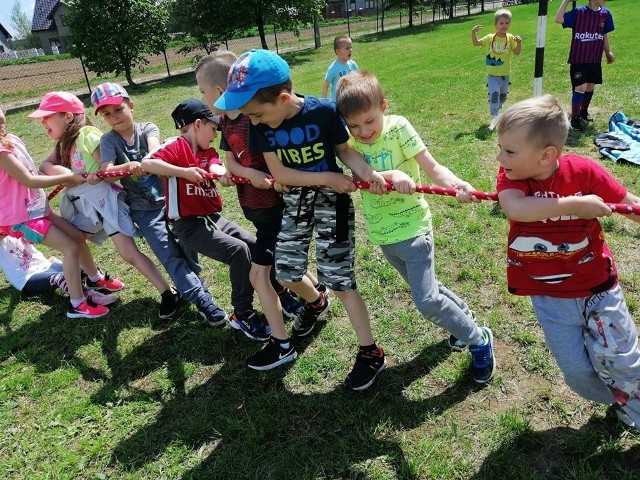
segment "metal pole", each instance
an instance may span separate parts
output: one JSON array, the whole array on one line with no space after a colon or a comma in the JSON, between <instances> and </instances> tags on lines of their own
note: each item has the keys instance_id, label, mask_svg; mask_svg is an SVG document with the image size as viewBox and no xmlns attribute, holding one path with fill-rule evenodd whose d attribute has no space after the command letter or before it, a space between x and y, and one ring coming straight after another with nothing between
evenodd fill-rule
<instances>
[{"instance_id":1,"label":"metal pole","mask_svg":"<svg viewBox=\"0 0 640 480\"><path fill-rule=\"evenodd\" d=\"M321 40L319 23L317 14L314 14L314 19L313 23L314 27L314 39L315 47L316 49L321 47Z\"/></svg>"},{"instance_id":2,"label":"metal pole","mask_svg":"<svg viewBox=\"0 0 640 480\"><path fill-rule=\"evenodd\" d=\"M543 72L544 60L544 52L546 33L547 14L548 0L540 0L539 2L536 47L534 78L533 96L538 96L542 95Z\"/></svg>"},{"instance_id":3,"label":"metal pole","mask_svg":"<svg viewBox=\"0 0 640 480\"><path fill-rule=\"evenodd\" d=\"M276 50L276 53L279 54L278 46L278 42L276 30L276 26L274 23L273 27Z\"/></svg>"},{"instance_id":4,"label":"metal pole","mask_svg":"<svg viewBox=\"0 0 640 480\"><path fill-rule=\"evenodd\" d=\"M91 95L92 91L91 87L87 73L81 54L79 57L81 64L83 72L86 82L89 91L89 95Z\"/></svg>"},{"instance_id":5,"label":"metal pole","mask_svg":"<svg viewBox=\"0 0 640 480\"><path fill-rule=\"evenodd\" d=\"M166 49L163 49L163 53L166 67L168 77L172 76L171 75L170 73L168 61L166 53Z\"/></svg>"},{"instance_id":6,"label":"metal pole","mask_svg":"<svg viewBox=\"0 0 640 480\"><path fill-rule=\"evenodd\" d=\"M347 9L347 20L348 32L348 36L351 37L350 28L350 9Z\"/></svg>"}]
</instances>

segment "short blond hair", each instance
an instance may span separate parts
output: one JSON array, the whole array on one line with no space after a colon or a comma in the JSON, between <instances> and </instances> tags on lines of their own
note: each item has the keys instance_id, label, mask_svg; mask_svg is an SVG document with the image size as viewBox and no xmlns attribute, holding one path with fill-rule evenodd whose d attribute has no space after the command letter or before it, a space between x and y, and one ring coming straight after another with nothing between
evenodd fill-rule
<instances>
[{"instance_id":1,"label":"short blond hair","mask_svg":"<svg viewBox=\"0 0 640 480\"><path fill-rule=\"evenodd\" d=\"M367 71L361 70L359 71L353 71L341 78L338 83L336 91L336 102L338 110L342 116L346 118L359 113L367 112L373 108L381 106L385 99L380 82L374 74Z\"/></svg>"},{"instance_id":2,"label":"short blond hair","mask_svg":"<svg viewBox=\"0 0 640 480\"><path fill-rule=\"evenodd\" d=\"M195 69L195 75L202 73L204 79L210 86L214 87L218 86L222 87L226 90L228 79L229 70L238 58L233 52L226 50L228 51L215 51L201 59Z\"/></svg>"},{"instance_id":3,"label":"short blond hair","mask_svg":"<svg viewBox=\"0 0 640 480\"><path fill-rule=\"evenodd\" d=\"M507 9L500 9L495 12L494 17L494 25L497 23L498 19L504 17L510 19L512 18L512 13Z\"/></svg>"},{"instance_id":4,"label":"short blond hair","mask_svg":"<svg viewBox=\"0 0 640 480\"><path fill-rule=\"evenodd\" d=\"M334 40L333 44L334 52L339 48L341 47L343 43L352 43L352 39L347 35L342 34L335 37Z\"/></svg>"},{"instance_id":5,"label":"short blond hair","mask_svg":"<svg viewBox=\"0 0 640 480\"><path fill-rule=\"evenodd\" d=\"M555 97L548 95L543 96L530 98L516 103L507 108L492 122L491 127L495 129L499 135L506 132L523 128L528 130L527 141L532 145L542 148L549 146L554 146L561 152L568 136L570 124L566 113Z\"/></svg>"}]
</instances>

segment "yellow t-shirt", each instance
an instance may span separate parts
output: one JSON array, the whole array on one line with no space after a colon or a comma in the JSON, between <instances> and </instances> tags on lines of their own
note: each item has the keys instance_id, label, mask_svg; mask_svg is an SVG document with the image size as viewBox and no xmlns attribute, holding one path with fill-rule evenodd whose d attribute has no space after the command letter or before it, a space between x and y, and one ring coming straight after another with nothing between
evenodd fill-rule
<instances>
[{"instance_id":1,"label":"yellow t-shirt","mask_svg":"<svg viewBox=\"0 0 640 480\"><path fill-rule=\"evenodd\" d=\"M495 76L505 76L510 75L511 69L511 65L512 51L517 45L514 39L514 35L510 33L506 33L506 37L500 37L495 33L486 35L479 40L488 51L485 59L485 63L487 67L487 74Z\"/></svg>"},{"instance_id":2,"label":"yellow t-shirt","mask_svg":"<svg viewBox=\"0 0 640 480\"><path fill-rule=\"evenodd\" d=\"M86 126L81 128L73 149L71 155L70 167L73 172L80 173L94 173L100 171L100 166L92 156L93 152L99 147L102 133L99 129L93 126Z\"/></svg>"},{"instance_id":3,"label":"yellow t-shirt","mask_svg":"<svg viewBox=\"0 0 640 480\"><path fill-rule=\"evenodd\" d=\"M384 195L375 195L363 190L362 197L366 229L371 243L384 245L396 243L429 233L432 228L432 216L428 205L422 194L407 195L394 192ZM414 157L427 147L408 120L401 116L389 115L384 117L383 132L374 144L365 144L351 137L349 143L354 149L362 154L369 165L376 171L399 170L410 176L419 185L421 178L420 167Z\"/></svg>"}]
</instances>

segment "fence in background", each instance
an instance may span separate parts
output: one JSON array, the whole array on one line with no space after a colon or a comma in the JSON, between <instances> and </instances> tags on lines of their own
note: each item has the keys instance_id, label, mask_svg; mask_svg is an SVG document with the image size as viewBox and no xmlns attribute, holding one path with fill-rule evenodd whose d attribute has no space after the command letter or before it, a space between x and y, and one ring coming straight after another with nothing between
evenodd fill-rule
<instances>
[{"instance_id":1,"label":"fence in background","mask_svg":"<svg viewBox=\"0 0 640 480\"><path fill-rule=\"evenodd\" d=\"M6 65L0 67L0 103L5 110L24 107L38 102L44 93L54 90L70 90L78 95L90 94L92 86L105 81L115 81L126 85L124 77L105 76L100 78L85 69L79 58L68 58L39 63ZM363 17L354 13L329 26L325 26L320 29L320 40L323 45L331 43L335 35L344 33L354 38L370 33L408 27L409 19L406 10L383 18L381 13L374 17ZM132 76L136 83L191 71L197 59L207 53L203 51L195 51L185 55L178 52L179 48L172 48L161 54L147 57L149 62L143 70L135 70ZM315 47L315 37L313 27L301 31L299 37L290 32L274 32L267 37L268 48L281 53ZM219 49L228 49L238 53L254 48L262 48L259 37L249 37L230 40L221 45ZM425 9L414 12L413 26L449 18L441 9ZM469 5L458 5L454 15L456 17L478 12L480 7ZM491 10L502 6L504 0L484 1L485 10Z\"/></svg>"}]
</instances>

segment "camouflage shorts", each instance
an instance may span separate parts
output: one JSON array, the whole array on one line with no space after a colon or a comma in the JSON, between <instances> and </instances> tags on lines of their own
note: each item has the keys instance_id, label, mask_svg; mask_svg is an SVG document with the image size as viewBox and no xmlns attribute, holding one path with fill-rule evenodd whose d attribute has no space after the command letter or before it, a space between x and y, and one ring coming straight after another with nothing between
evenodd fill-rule
<instances>
[{"instance_id":1,"label":"camouflage shorts","mask_svg":"<svg viewBox=\"0 0 640 480\"><path fill-rule=\"evenodd\" d=\"M316 255L318 279L332 290L343 291L356 289L356 283L354 270L355 252L355 240L354 231L355 223L353 203L349 194L339 194L329 189L294 188L288 193L284 194L285 207L281 229L278 238L275 255L276 274L278 280L293 282L300 281L308 267L308 255L314 229L316 233Z\"/></svg>"}]
</instances>

